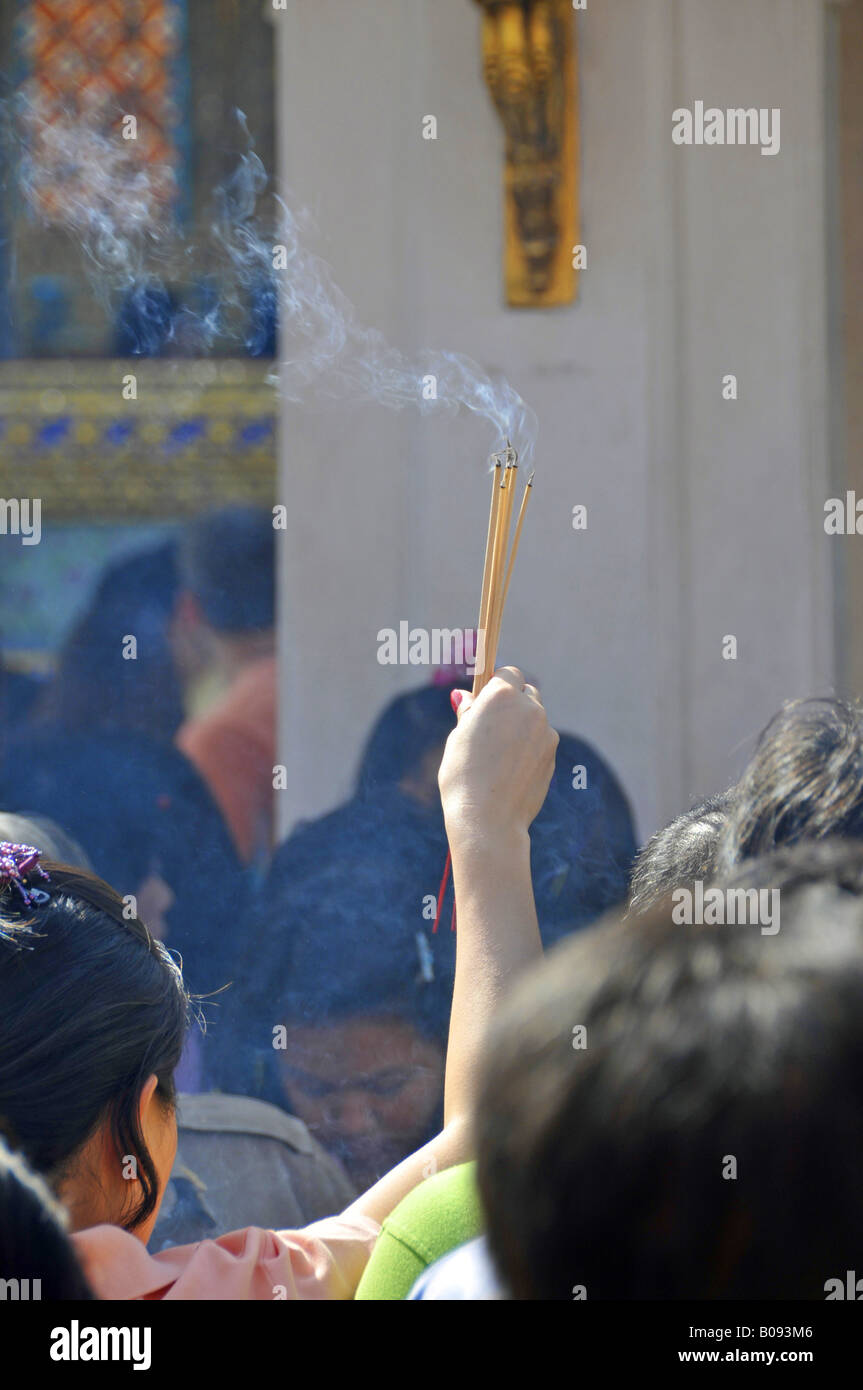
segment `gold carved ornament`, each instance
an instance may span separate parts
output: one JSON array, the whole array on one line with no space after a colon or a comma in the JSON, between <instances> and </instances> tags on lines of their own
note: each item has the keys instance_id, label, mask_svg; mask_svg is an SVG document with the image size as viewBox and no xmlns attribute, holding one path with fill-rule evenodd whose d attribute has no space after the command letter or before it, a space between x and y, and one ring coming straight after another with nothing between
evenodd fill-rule
<instances>
[{"instance_id":1,"label":"gold carved ornament","mask_svg":"<svg viewBox=\"0 0 863 1390\"><path fill-rule=\"evenodd\" d=\"M575 248L578 241L578 131L575 15L570 0L475 0L482 8L483 73L505 132L504 196L505 200L504 274L507 304L518 307L545 307L572 303L576 294Z\"/></svg>"}]
</instances>

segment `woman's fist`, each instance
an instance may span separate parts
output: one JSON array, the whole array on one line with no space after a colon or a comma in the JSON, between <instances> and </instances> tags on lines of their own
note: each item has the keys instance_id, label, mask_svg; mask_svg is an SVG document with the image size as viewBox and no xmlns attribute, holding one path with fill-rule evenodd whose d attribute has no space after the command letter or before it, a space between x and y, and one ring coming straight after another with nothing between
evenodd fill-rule
<instances>
[{"instance_id":1,"label":"woman's fist","mask_svg":"<svg viewBox=\"0 0 863 1390\"><path fill-rule=\"evenodd\" d=\"M553 772L558 735L550 726L537 689L525 683L522 673L512 666L499 669L475 700L465 691L458 707L458 724L448 739L438 778L447 830L451 845L462 838L501 839L527 830L543 804Z\"/></svg>"}]
</instances>

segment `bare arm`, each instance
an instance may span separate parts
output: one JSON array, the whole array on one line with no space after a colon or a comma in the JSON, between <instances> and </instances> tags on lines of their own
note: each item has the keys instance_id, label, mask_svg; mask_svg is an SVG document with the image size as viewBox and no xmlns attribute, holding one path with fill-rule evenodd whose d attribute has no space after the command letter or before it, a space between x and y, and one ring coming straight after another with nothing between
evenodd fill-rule
<instances>
[{"instance_id":1,"label":"bare arm","mask_svg":"<svg viewBox=\"0 0 863 1390\"><path fill-rule=\"evenodd\" d=\"M445 1122L443 1131L416 1153L412 1154L352 1204L348 1211L381 1221L424 1177L471 1157L470 1116L483 1040L491 1017L513 977L542 952L530 878L529 826L543 803L553 770L557 736L550 728L539 698L515 668L504 668L474 701L466 695L459 712L459 723L448 742L439 777L452 861L458 912L456 969L445 1079Z\"/></svg>"}]
</instances>

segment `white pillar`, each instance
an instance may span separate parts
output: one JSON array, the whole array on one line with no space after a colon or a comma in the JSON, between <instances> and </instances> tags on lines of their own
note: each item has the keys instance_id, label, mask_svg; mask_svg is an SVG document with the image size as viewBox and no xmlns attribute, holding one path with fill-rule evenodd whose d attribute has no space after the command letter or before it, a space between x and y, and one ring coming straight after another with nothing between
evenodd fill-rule
<instances>
[{"instance_id":1,"label":"white pillar","mask_svg":"<svg viewBox=\"0 0 863 1390\"><path fill-rule=\"evenodd\" d=\"M749 740L782 699L829 687L833 674L831 554L822 526L828 456L825 406L824 63L820 0L628 0L592 5L580 17L582 212L588 263L575 307L552 311L507 311L501 302L501 133L480 74L479 12L474 4L421 0L297 0L277 15L280 173L287 194L313 209L320 231L319 248L361 314L401 348L448 347L503 370L540 416L536 487L500 651L538 676L555 723L591 738L610 759L634 798L642 834L735 774ZM278 499L291 509L281 573L281 747L291 786L280 798L280 827L325 809L347 794L362 738L386 698L425 679L423 670L378 666L376 632L405 618L417 625L447 627L475 620L487 504L484 457L492 440L474 421L435 423L378 409L324 414L284 407ZM671 111L699 99L708 104L781 108L781 152L772 159L751 148L675 147ZM575 503L589 506L588 531L573 532L570 518ZM722 375L738 376L739 400L722 401ZM721 660L725 634L738 637L738 661ZM421 139L425 114L438 116L438 140Z\"/></svg>"}]
</instances>

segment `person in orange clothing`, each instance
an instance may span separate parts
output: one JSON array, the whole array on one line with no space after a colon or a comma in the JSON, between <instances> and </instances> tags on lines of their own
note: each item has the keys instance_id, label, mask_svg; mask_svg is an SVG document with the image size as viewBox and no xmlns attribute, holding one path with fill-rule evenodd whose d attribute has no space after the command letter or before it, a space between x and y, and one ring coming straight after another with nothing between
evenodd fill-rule
<instances>
[{"instance_id":1,"label":"person in orange clothing","mask_svg":"<svg viewBox=\"0 0 863 1390\"><path fill-rule=\"evenodd\" d=\"M273 768L275 760L277 677L274 651L275 561L272 516L262 508L233 506L199 516L189 527L180 547L181 590L172 626L172 640L177 662L192 694L192 710L175 737L178 748L196 765L221 809L242 859L248 863L268 859L273 842Z\"/></svg>"},{"instance_id":2,"label":"person in orange clothing","mask_svg":"<svg viewBox=\"0 0 863 1390\"><path fill-rule=\"evenodd\" d=\"M276 689L276 661L272 656L256 662L239 674L222 699L208 712L185 723L177 734L176 744L196 766L208 784L225 818L241 858L248 863L260 857L268 857L273 837L273 768L275 760Z\"/></svg>"}]
</instances>

